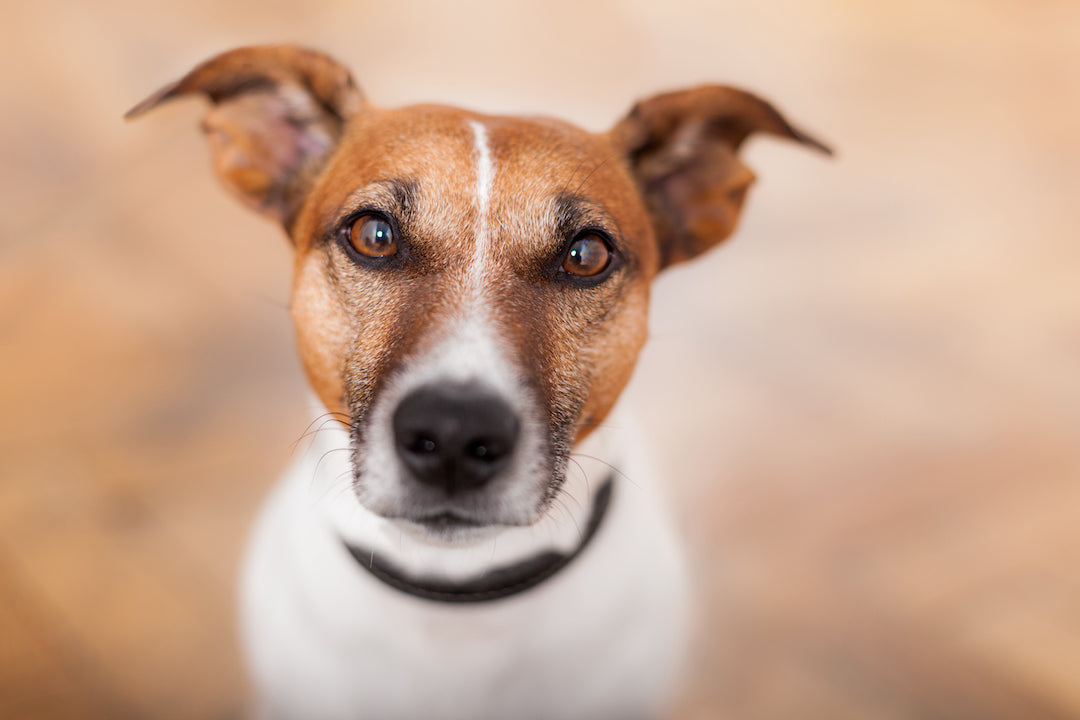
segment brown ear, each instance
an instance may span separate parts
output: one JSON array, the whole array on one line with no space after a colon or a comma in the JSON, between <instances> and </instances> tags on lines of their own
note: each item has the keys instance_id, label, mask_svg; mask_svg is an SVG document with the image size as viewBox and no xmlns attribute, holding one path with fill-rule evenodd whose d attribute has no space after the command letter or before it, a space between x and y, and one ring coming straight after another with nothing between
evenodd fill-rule
<instances>
[{"instance_id":1,"label":"brown ear","mask_svg":"<svg viewBox=\"0 0 1080 720\"><path fill-rule=\"evenodd\" d=\"M365 100L346 69L326 55L292 45L246 47L225 52L200 64L180 80L164 87L130 110L124 117L131 120L164 102L189 93L203 93L215 104L202 123L212 148L215 170L226 186L250 207L279 221L289 228L302 204L312 180L339 141L345 121L362 107Z\"/></svg>"},{"instance_id":2,"label":"brown ear","mask_svg":"<svg viewBox=\"0 0 1080 720\"><path fill-rule=\"evenodd\" d=\"M763 132L791 139L831 155L831 149L791 126L769 103L747 92L727 86L709 86L663 94L641 102L611 131L610 138L626 157L652 218L660 248L662 267L692 258L722 241L734 231L745 196L755 176L740 160L737 153L744 140L754 132Z\"/></svg>"}]
</instances>

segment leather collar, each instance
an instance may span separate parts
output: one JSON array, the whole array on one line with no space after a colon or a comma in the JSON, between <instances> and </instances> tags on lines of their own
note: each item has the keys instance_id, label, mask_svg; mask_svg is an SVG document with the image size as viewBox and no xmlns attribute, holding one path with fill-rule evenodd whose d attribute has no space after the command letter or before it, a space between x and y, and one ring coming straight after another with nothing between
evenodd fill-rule
<instances>
[{"instance_id":1,"label":"leather collar","mask_svg":"<svg viewBox=\"0 0 1080 720\"><path fill-rule=\"evenodd\" d=\"M431 601L456 604L486 602L508 598L531 589L557 574L582 553L596 534L609 509L613 487L613 478L609 476L594 496L591 514L580 543L573 551L567 554L551 551L545 552L511 565L492 569L473 579L457 582L431 577L411 577L387 561L377 558L370 550L345 542L345 546L359 565L385 584L411 596Z\"/></svg>"}]
</instances>

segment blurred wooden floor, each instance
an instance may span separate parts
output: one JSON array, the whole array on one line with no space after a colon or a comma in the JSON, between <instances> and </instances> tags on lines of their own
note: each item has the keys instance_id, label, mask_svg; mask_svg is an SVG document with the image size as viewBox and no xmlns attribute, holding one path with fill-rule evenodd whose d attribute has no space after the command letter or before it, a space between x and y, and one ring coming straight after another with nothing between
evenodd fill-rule
<instances>
[{"instance_id":1,"label":"blurred wooden floor","mask_svg":"<svg viewBox=\"0 0 1080 720\"><path fill-rule=\"evenodd\" d=\"M491 110L540 110L603 128L642 94L712 79L758 89L841 150L831 163L778 143L754 142L749 157L761 179L739 236L727 249L662 279L654 297L653 337L634 385L660 449L680 483L675 491L700 578L703 620L682 719L1051 720L1080 717L1080 254L1076 206L1080 179L1080 4L1063 0L856 3L846 0L763 3L489 3L443 4L311 2L299 10L282 3L42 2L0 9L0 530L0 718L235 718L242 715L244 687L234 639L233 586L242 540L256 506L308 423L286 309L290 256L279 232L227 200L209 176L195 103L168 108L132 127L118 121L126 107L209 53L240 43L291 39L327 49L349 63L376 102L444 100Z\"/></svg>"}]
</instances>

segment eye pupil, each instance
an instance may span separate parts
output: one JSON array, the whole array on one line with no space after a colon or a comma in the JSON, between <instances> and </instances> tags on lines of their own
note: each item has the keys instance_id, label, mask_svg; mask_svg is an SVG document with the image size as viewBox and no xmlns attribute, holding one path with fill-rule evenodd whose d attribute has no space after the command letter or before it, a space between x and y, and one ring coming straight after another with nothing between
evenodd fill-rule
<instances>
[{"instance_id":1,"label":"eye pupil","mask_svg":"<svg viewBox=\"0 0 1080 720\"><path fill-rule=\"evenodd\" d=\"M573 242L562 265L563 269L570 274L585 277L597 275L607 268L610 262L611 252L607 243L597 235L584 235Z\"/></svg>"},{"instance_id":2,"label":"eye pupil","mask_svg":"<svg viewBox=\"0 0 1080 720\"><path fill-rule=\"evenodd\" d=\"M394 254L397 249L392 227L387 221L381 218L372 216L362 216L353 223L350 232L350 243L357 252L370 257L384 257Z\"/></svg>"}]
</instances>

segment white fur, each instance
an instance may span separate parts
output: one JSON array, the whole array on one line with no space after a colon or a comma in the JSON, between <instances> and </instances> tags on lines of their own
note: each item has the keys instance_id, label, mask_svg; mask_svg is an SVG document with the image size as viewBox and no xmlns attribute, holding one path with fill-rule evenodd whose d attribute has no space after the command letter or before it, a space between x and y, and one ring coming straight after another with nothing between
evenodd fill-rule
<instances>
[{"instance_id":1,"label":"white fur","mask_svg":"<svg viewBox=\"0 0 1080 720\"><path fill-rule=\"evenodd\" d=\"M657 717L668 700L678 670L685 633L685 570L641 442L625 438L626 419L613 419L589 440L570 479L575 498L562 498L567 510L579 502L586 512L567 514L556 508L536 526L504 530L468 547L434 548L360 507L348 488L348 452L329 452L349 442L337 427L319 433L313 446L286 475L263 507L248 551L242 585L242 626L245 648L265 717L331 720L362 717L391 720L631 720ZM601 459L616 460L621 468L608 516L590 546L562 572L527 593L490 603L449 605L412 598L382 584L360 567L344 547L342 536L363 542L405 569L493 567L575 539L599 482L610 473Z\"/></svg>"},{"instance_id":2,"label":"white fur","mask_svg":"<svg viewBox=\"0 0 1080 720\"><path fill-rule=\"evenodd\" d=\"M474 142L476 157L476 195L478 215L478 225L473 262L470 267L470 283L474 291L482 291L489 258L492 250L489 226L489 217L490 198L495 172L486 128L480 121L469 121L474 134Z\"/></svg>"}]
</instances>

